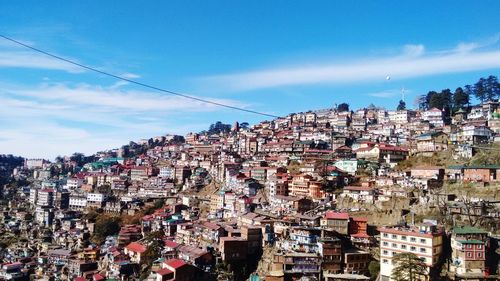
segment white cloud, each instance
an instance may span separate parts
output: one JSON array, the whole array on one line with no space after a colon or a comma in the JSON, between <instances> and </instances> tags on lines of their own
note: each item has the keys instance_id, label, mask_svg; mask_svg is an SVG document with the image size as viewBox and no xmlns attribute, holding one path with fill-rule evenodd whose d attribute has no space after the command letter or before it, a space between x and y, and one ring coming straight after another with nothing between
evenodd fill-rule
<instances>
[{"instance_id":1,"label":"white cloud","mask_svg":"<svg viewBox=\"0 0 500 281\"><path fill-rule=\"evenodd\" d=\"M21 68L47 69L54 70L60 70L69 72L74 73L78 73L83 72L82 68L78 67L62 61L46 56L39 54L31 52L17 51L0 51L0 67Z\"/></svg>"},{"instance_id":2,"label":"white cloud","mask_svg":"<svg viewBox=\"0 0 500 281\"><path fill-rule=\"evenodd\" d=\"M212 114L222 108L212 105L207 105L181 98L153 92L119 89L89 85L46 84L30 87L3 84L0 88L0 103L3 107L0 111L0 153L10 153L30 157L38 157L53 158L58 155L70 154L76 151L87 153L93 153L99 150L114 148L138 139L168 133L182 134L207 128L210 123L217 121L208 119L206 123L200 124L198 119L183 120L185 113L191 112ZM232 100L213 100L236 106L246 105Z\"/></svg>"},{"instance_id":3,"label":"white cloud","mask_svg":"<svg viewBox=\"0 0 500 281\"><path fill-rule=\"evenodd\" d=\"M121 77L129 79L136 79L141 78L141 76L137 74L133 73L125 73L121 75Z\"/></svg>"},{"instance_id":4,"label":"white cloud","mask_svg":"<svg viewBox=\"0 0 500 281\"><path fill-rule=\"evenodd\" d=\"M425 76L500 68L500 50L479 51L476 49L485 46L484 44L466 43L461 43L456 48L442 52L424 55L424 45L408 45L404 47L404 52L391 57L367 58L342 62L335 62L328 64L309 64L292 67L279 67L253 71L211 76L200 79L202 85L228 91L245 91L268 88L299 85L318 84L345 84L359 82L383 81L386 75L390 75L392 79L402 79Z\"/></svg>"},{"instance_id":5,"label":"white cloud","mask_svg":"<svg viewBox=\"0 0 500 281\"><path fill-rule=\"evenodd\" d=\"M459 53L467 53L472 51L480 47L481 46L477 43L473 42L468 43L463 42L459 43L455 49L456 52Z\"/></svg>"},{"instance_id":6,"label":"white cloud","mask_svg":"<svg viewBox=\"0 0 500 281\"><path fill-rule=\"evenodd\" d=\"M118 137L103 137L97 136L86 130L61 126L51 122L41 121L34 121L30 123L23 123L23 125L14 129L0 129L0 134L2 137L0 140L0 153L6 153L30 157L52 159L58 155L69 155L75 152L82 152L88 154L93 153L99 150L115 147L126 143Z\"/></svg>"},{"instance_id":7,"label":"white cloud","mask_svg":"<svg viewBox=\"0 0 500 281\"><path fill-rule=\"evenodd\" d=\"M185 98L161 93L132 90L119 90L120 83L107 88L88 85L68 86L64 84L54 84L30 89L8 89L5 92L36 100L54 103L61 103L65 105L82 106L92 106L100 109L109 110L127 110L131 112L140 112L161 111L164 113L183 111L192 111L203 112L217 110L221 108L215 105L187 99ZM245 107L246 105L238 101L226 99L216 99L208 98L207 100L232 106Z\"/></svg>"},{"instance_id":8,"label":"white cloud","mask_svg":"<svg viewBox=\"0 0 500 281\"><path fill-rule=\"evenodd\" d=\"M380 98L392 98L398 96L402 96L402 90L404 89L393 89L389 90L369 93L366 95ZM409 90L405 88L404 91L404 93L405 95L411 93L411 90Z\"/></svg>"},{"instance_id":9,"label":"white cloud","mask_svg":"<svg viewBox=\"0 0 500 281\"><path fill-rule=\"evenodd\" d=\"M414 57L423 55L425 50L425 49L424 45L420 44L416 45L409 44L404 46L404 52L406 55Z\"/></svg>"}]
</instances>

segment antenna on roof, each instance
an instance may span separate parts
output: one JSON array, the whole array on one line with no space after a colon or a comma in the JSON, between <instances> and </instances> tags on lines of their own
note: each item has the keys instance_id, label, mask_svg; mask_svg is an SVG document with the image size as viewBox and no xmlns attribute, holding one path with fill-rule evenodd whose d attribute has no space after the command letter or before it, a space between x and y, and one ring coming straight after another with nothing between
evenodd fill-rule
<instances>
[{"instance_id":1,"label":"antenna on roof","mask_svg":"<svg viewBox=\"0 0 500 281\"><path fill-rule=\"evenodd\" d=\"M401 88L401 90L402 100L405 101L405 89L403 85Z\"/></svg>"}]
</instances>

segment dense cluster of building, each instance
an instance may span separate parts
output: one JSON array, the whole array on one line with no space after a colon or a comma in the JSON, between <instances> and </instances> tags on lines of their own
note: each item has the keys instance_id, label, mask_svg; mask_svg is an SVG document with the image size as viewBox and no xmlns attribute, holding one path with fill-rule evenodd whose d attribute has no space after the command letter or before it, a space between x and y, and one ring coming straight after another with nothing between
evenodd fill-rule
<instances>
[{"instance_id":1,"label":"dense cluster of building","mask_svg":"<svg viewBox=\"0 0 500 281\"><path fill-rule=\"evenodd\" d=\"M245 280L374 280L391 280L394 256L403 253L414 253L428 269L429 277L444 272L456 279L481 280L497 273L498 257L495 253L497 234L468 224L465 216L476 215L498 220L500 213L498 202L478 200L467 203L450 194L434 192L449 182L468 182L495 187L500 179L500 165L456 165L450 166L420 165L398 170L398 164L416 155L430 158L443 151L464 162L473 157L483 145L500 141L500 108L498 102L491 101L475 106L468 112L460 110L450 117L438 109L389 111L373 108L341 112L331 109L292 114L246 127L235 126L220 133L188 134L183 139L177 136L163 136L140 142L146 149L144 153L130 156L127 147L96 153L95 161L81 165L67 157L55 163L40 159L28 159L23 166L12 170L13 177L27 179L31 183L14 191L3 189L3 197L8 198L0 213L2 232L10 232L22 238L0 249L0 280L103 280ZM413 211L391 224L382 223L365 214L368 209L400 198L412 198L414 206L433 205L458 218L454 227L431 219L416 220ZM91 214L137 218L120 224L116 232L96 244L92 238L98 232L96 220ZM160 248L154 248L155 241L148 237L160 233ZM380 272L375 277L370 264L379 264ZM397 210L385 209L386 214Z\"/></svg>"}]
</instances>

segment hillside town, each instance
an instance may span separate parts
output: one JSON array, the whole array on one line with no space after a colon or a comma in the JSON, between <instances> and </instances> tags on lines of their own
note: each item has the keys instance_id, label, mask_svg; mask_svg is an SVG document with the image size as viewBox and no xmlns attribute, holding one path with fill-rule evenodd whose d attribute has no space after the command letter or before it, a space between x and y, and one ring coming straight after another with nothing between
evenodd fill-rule
<instances>
[{"instance_id":1,"label":"hillside town","mask_svg":"<svg viewBox=\"0 0 500 281\"><path fill-rule=\"evenodd\" d=\"M4 155L0 167L2 178L0 224L0 280L146 280L155 281L178 280L258 280L274 281L295 280L498 280L500 224L500 105L497 99L482 100L476 105L463 104L457 108L440 105L436 97L432 97L418 109L407 109L403 100L395 111L373 106L351 110L346 103L319 110L296 113L251 125L243 121L229 125L218 121L204 132L152 137L88 156L78 153L49 161L45 159L20 159ZM409 274L410 279L399 279L398 274Z\"/></svg>"}]
</instances>

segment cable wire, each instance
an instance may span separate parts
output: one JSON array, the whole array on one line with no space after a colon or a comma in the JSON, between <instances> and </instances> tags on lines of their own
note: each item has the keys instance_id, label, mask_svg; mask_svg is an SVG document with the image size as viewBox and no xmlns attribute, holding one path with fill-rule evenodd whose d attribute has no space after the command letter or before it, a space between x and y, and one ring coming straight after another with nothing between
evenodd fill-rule
<instances>
[{"instance_id":1,"label":"cable wire","mask_svg":"<svg viewBox=\"0 0 500 281\"><path fill-rule=\"evenodd\" d=\"M193 96L180 93L164 89L158 87L143 83L101 70L95 68L87 65L82 64L66 58L55 55L51 53L26 44L1 34L0 33L0 37L4 38L4 39L29 49L36 52L41 53L45 55L88 70L104 75L120 80L165 93L201 102L231 109L263 116L275 118L280 118L278 116L271 114L243 108L235 106L225 104L200 98Z\"/></svg>"}]
</instances>

